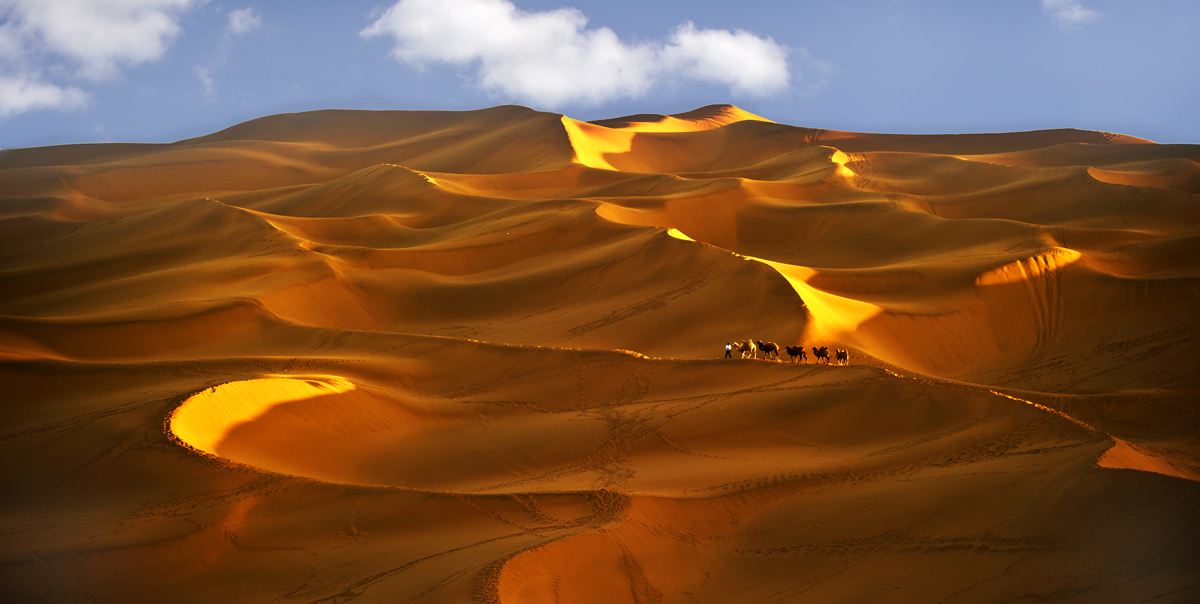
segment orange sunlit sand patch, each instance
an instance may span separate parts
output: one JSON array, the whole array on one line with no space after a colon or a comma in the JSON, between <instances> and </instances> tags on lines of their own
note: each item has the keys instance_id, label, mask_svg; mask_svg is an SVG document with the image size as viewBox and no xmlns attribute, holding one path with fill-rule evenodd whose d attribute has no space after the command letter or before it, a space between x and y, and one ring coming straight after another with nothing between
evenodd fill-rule
<instances>
[{"instance_id":1,"label":"orange sunlit sand patch","mask_svg":"<svg viewBox=\"0 0 1200 604\"><path fill-rule=\"evenodd\" d=\"M216 454L219 445L233 429L260 418L276 406L331 394L337 394L355 390L355 385L350 381L336 376L322 375L312 376L271 375L256 379L231 382L212 387L192 395L172 413L169 423L170 431L183 442L201 451Z\"/></svg>"},{"instance_id":2,"label":"orange sunlit sand patch","mask_svg":"<svg viewBox=\"0 0 1200 604\"><path fill-rule=\"evenodd\" d=\"M1058 247L1047 251L1016 260L981 274L976 279L976 285L994 285L1027 281L1062 270L1063 268L1080 260L1082 255L1075 250Z\"/></svg>"},{"instance_id":3,"label":"orange sunlit sand patch","mask_svg":"<svg viewBox=\"0 0 1200 604\"><path fill-rule=\"evenodd\" d=\"M841 296L820 290L807 283L818 272L814 269L742 254L734 254L743 258L769 266L785 278L803 302L811 319L807 330L802 337L808 341L845 341L853 336L862 324L882 312L882 308L874 304ZM697 241L673 226L666 232L673 238L691 242Z\"/></svg>"},{"instance_id":4,"label":"orange sunlit sand patch","mask_svg":"<svg viewBox=\"0 0 1200 604\"><path fill-rule=\"evenodd\" d=\"M617 170L609 156L617 156L629 153L632 149L636 135L640 133L678 133L701 132L741 121L753 121L770 122L766 119L734 106L716 106L707 111L700 110L686 114L659 116L653 119L609 120L611 126L579 121L565 116L561 120L568 139L575 154L575 161L589 167L608 170Z\"/></svg>"}]
</instances>

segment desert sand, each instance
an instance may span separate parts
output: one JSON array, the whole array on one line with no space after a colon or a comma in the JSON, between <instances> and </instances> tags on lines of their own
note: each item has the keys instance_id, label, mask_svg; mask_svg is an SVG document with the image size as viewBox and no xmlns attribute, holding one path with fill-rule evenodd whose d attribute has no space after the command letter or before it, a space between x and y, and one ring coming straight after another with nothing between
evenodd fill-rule
<instances>
[{"instance_id":1,"label":"desert sand","mask_svg":"<svg viewBox=\"0 0 1200 604\"><path fill-rule=\"evenodd\" d=\"M953 135L866 134L789 126L725 104L670 116L639 115L589 122L511 105L476 111L324 111L263 117L207 136L168 144L93 144L0 151L0 364L2 395L0 577L3 601L212 602L1197 602L1200 588L1200 146L1159 144L1119 134L1073 130ZM807 364L722 357L725 342L750 338L809 348ZM849 350L845 366L813 363L814 345Z\"/></svg>"}]
</instances>

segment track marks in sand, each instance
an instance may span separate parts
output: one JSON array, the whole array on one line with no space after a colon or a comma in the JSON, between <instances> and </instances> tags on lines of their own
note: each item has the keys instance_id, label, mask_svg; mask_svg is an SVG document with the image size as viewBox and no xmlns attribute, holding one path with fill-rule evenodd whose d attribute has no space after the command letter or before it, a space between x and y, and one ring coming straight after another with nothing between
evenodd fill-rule
<instances>
[{"instance_id":1,"label":"track marks in sand","mask_svg":"<svg viewBox=\"0 0 1200 604\"><path fill-rule=\"evenodd\" d=\"M1153 473L1180 479L1200 482L1200 477L1191 474L1125 440L1106 433L1094 426L1055 408L1024 398L986 387L924 376L905 375L886 367L882 367L883 372L896 378L904 380L914 380L932 384L943 384L973 389L984 389L994 396L1024 404L1062 420L1066 421L1089 433L1100 435L1110 440L1112 444L1096 461L1096 467L1116 469L1125 469Z\"/></svg>"},{"instance_id":2,"label":"track marks in sand","mask_svg":"<svg viewBox=\"0 0 1200 604\"><path fill-rule=\"evenodd\" d=\"M989 390L995 395L1023 403L1066 420L1088 431L1100 434L1112 440L1114 444L1097 460L1096 465L1104 468L1133 470L1158 474L1191 481L1200 482L1200 477L1179 469L1169 462L1154 456L1130 442L1102 432L1093 426L1056 409L1019 397L994 390Z\"/></svg>"},{"instance_id":3,"label":"track marks in sand","mask_svg":"<svg viewBox=\"0 0 1200 604\"><path fill-rule=\"evenodd\" d=\"M1064 547L1052 537L1028 538L1007 538L988 533L948 537L907 535L898 530L868 537L770 548L738 549L736 553L758 557L782 557L816 555L831 556L892 554L897 553L941 553L951 551L969 551L981 554L996 553L1029 553L1055 550Z\"/></svg>"}]
</instances>

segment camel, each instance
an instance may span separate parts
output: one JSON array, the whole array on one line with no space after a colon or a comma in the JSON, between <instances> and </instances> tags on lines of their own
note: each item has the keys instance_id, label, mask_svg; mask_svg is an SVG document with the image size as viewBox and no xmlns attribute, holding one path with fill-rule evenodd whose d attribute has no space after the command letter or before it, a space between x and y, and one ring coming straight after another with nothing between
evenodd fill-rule
<instances>
[{"instance_id":1,"label":"camel","mask_svg":"<svg viewBox=\"0 0 1200 604\"><path fill-rule=\"evenodd\" d=\"M807 357L804 347L801 344L796 346L785 346L785 350L789 356L791 362L796 363L797 361L801 363L806 363Z\"/></svg>"},{"instance_id":2,"label":"camel","mask_svg":"<svg viewBox=\"0 0 1200 604\"><path fill-rule=\"evenodd\" d=\"M733 343L734 350L740 353L741 358L744 359L752 355L756 358L757 356L757 349L753 340L748 340L744 341L737 341Z\"/></svg>"},{"instance_id":3,"label":"camel","mask_svg":"<svg viewBox=\"0 0 1200 604\"><path fill-rule=\"evenodd\" d=\"M835 353L837 364L842 365L848 365L848 352L843 349L836 349Z\"/></svg>"},{"instance_id":4,"label":"camel","mask_svg":"<svg viewBox=\"0 0 1200 604\"><path fill-rule=\"evenodd\" d=\"M779 345L773 342L756 341L757 348L763 352L766 357L778 360L779 356Z\"/></svg>"},{"instance_id":5,"label":"camel","mask_svg":"<svg viewBox=\"0 0 1200 604\"><path fill-rule=\"evenodd\" d=\"M824 346L819 348L815 347L811 347L814 355L815 362L820 363L823 359L827 365L830 360L828 349L829 348Z\"/></svg>"}]
</instances>

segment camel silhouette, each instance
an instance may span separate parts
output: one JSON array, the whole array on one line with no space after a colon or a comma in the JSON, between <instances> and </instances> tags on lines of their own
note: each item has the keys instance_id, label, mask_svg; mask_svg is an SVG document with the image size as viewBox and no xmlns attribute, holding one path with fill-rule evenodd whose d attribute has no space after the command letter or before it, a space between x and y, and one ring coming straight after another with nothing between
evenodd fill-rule
<instances>
[{"instance_id":1,"label":"camel silhouette","mask_svg":"<svg viewBox=\"0 0 1200 604\"><path fill-rule=\"evenodd\" d=\"M754 342L750 339L745 341L737 341L733 343L734 349L739 352L742 359L744 359L752 355L757 359L757 349Z\"/></svg>"},{"instance_id":2,"label":"camel silhouette","mask_svg":"<svg viewBox=\"0 0 1200 604\"><path fill-rule=\"evenodd\" d=\"M778 344L771 342L756 341L757 348L763 352L768 357L778 360L779 354L779 348Z\"/></svg>"},{"instance_id":3,"label":"camel silhouette","mask_svg":"<svg viewBox=\"0 0 1200 604\"><path fill-rule=\"evenodd\" d=\"M815 347L811 347L814 355L815 362L820 363L823 359L827 365L830 360L829 354L827 345L819 348Z\"/></svg>"},{"instance_id":4,"label":"camel silhouette","mask_svg":"<svg viewBox=\"0 0 1200 604\"><path fill-rule=\"evenodd\" d=\"M795 362L806 363L807 359L806 353L804 348L801 344L796 346L785 346L785 349L792 363L797 363Z\"/></svg>"},{"instance_id":5,"label":"camel silhouette","mask_svg":"<svg viewBox=\"0 0 1200 604\"><path fill-rule=\"evenodd\" d=\"M842 365L848 365L848 352L843 349L836 349L835 354L837 364Z\"/></svg>"}]
</instances>

